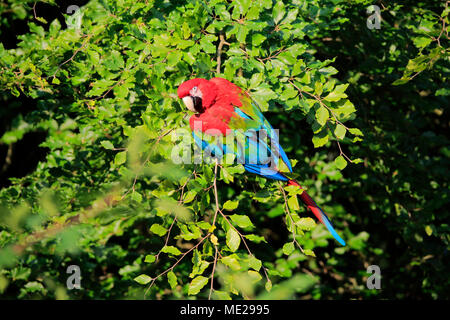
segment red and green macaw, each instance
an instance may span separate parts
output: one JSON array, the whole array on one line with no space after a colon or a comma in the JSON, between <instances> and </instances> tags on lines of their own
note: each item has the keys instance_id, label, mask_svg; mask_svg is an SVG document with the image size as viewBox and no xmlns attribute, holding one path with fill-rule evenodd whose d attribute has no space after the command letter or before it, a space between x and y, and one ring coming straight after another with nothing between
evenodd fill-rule
<instances>
[{"instance_id":1,"label":"red and green macaw","mask_svg":"<svg viewBox=\"0 0 450 320\"><path fill-rule=\"evenodd\" d=\"M290 185L302 187L297 181L286 177L279 169L280 160L292 173L292 165L278 141L278 136L262 113L260 109L247 93L234 84L223 78L213 78L209 80L199 78L195 78L182 83L178 89L178 96L184 103L189 110L196 113L190 117L190 126L197 145L204 150L216 155L230 153L234 154L239 163L242 163L246 171L271 179L285 181ZM333 236L341 245L345 246L345 242L334 229L327 216L304 190L299 197L303 202L326 227ZM217 139L210 143L205 137L214 135L223 137L231 133L239 136L246 141L236 148L231 148L222 141L218 146ZM260 137L267 136L271 143L272 149L268 146L267 142ZM260 156L261 149L265 152L266 156ZM265 131L264 135L259 135L259 131ZM268 160L272 161L270 166Z\"/></svg>"}]
</instances>

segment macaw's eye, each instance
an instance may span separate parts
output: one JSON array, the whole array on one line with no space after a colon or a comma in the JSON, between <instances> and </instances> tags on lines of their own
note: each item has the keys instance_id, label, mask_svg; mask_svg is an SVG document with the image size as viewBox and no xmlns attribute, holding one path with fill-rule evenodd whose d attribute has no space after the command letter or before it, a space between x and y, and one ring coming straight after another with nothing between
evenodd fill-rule
<instances>
[{"instance_id":1,"label":"macaw's eye","mask_svg":"<svg viewBox=\"0 0 450 320\"><path fill-rule=\"evenodd\" d=\"M196 92L197 90L197 86L194 86L192 89L193 92Z\"/></svg>"}]
</instances>

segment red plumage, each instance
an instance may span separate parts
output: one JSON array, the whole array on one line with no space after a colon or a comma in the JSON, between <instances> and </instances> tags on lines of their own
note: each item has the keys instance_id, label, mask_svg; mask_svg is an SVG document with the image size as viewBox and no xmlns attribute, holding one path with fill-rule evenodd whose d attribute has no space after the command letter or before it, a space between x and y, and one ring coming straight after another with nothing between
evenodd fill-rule
<instances>
[{"instance_id":1,"label":"red plumage","mask_svg":"<svg viewBox=\"0 0 450 320\"><path fill-rule=\"evenodd\" d=\"M319 220L322 223L324 223L323 219L322 212L312 198L308 195L306 191L304 191L299 196L302 201L313 213ZM289 180L287 185L291 186L291 185L299 187L300 189L304 189L303 188L296 180Z\"/></svg>"},{"instance_id":2,"label":"red plumage","mask_svg":"<svg viewBox=\"0 0 450 320\"><path fill-rule=\"evenodd\" d=\"M208 129L211 133L215 129L222 134L226 135L226 130L229 129L228 123L229 123L231 117L236 116L234 109L234 106L240 107L242 104L240 100L240 95L242 94L242 90L237 86L225 79L221 78L213 78L209 80L196 78L184 82L178 89L178 95L180 99L188 95L193 86L197 86L202 93L202 104L205 111L200 114L194 114L189 120L191 129L194 130L194 122L197 121L201 122L201 131L206 132Z\"/></svg>"}]
</instances>

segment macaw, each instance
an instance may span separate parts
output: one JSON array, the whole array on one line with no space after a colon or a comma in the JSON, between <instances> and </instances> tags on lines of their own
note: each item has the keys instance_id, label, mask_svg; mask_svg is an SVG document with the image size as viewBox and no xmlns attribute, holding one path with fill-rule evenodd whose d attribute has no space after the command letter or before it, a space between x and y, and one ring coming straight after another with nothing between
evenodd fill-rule
<instances>
[{"instance_id":1,"label":"macaw","mask_svg":"<svg viewBox=\"0 0 450 320\"><path fill-rule=\"evenodd\" d=\"M195 78L182 83L177 90L178 97L182 100L187 108L194 113L189 120L190 125L195 142L203 150L211 153L218 157L227 153L235 154L236 159L242 163L246 171L257 174L269 179L284 181L288 184L303 189L301 185L294 179L290 179L278 169L281 161L288 170L292 173L292 166L285 152L279 143L277 134L262 113L259 107L244 90L224 78L213 78L209 80L201 78ZM303 202L341 245L345 247L345 242L337 233L332 226L328 217L308 194L304 189L300 196ZM224 137L230 133L237 134L243 138L245 143L238 144L238 148L231 148L219 139L211 142L209 138L215 135ZM261 131L265 131L265 135L270 139L272 148L257 134ZM270 166L268 160L272 161Z\"/></svg>"}]
</instances>

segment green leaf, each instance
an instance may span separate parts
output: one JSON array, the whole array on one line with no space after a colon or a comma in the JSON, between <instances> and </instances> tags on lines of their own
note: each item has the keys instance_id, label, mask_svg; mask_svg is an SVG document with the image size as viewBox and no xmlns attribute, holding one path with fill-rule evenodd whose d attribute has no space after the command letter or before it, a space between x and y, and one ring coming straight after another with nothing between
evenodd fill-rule
<instances>
[{"instance_id":1,"label":"green leaf","mask_svg":"<svg viewBox=\"0 0 450 320\"><path fill-rule=\"evenodd\" d=\"M132 192L130 197L135 201L141 203L142 201L142 196L139 192L135 191L133 192Z\"/></svg>"},{"instance_id":2,"label":"green leaf","mask_svg":"<svg viewBox=\"0 0 450 320\"><path fill-rule=\"evenodd\" d=\"M103 140L105 141L101 141L100 143L104 148L109 150L114 149L114 145L109 141L107 140Z\"/></svg>"},{"instance_id":3,"label":"green leaf","mask_svg":"<svg viewBox=\"0 0 450 320\"><path fill-rule=\"evenodd\" d=\"M177 285L177 278L174 272L173 271L169 271L171 272L168 272L167 277L168 277L168 281L172 289L175 289Z\"/></svg>"},{"instance_id":4,"label":"green leaf","mask_svg":"<svg viewBox=\"0 0 450 320\"><path fill-rule=\"evenodd\" d=\"M232 300L231 296L226 292L217 290L214 290L213 294L215 299L220 300Z\"/></svg>"},{"instance_id":5,"label":"green leaf","mask_svg":"<svg viewBox=\"0 0 450 320\"><path fill-rule=\"evenodd\" d=\"M275 24L278 24L283 18L285 14L285 10L284 3L281 1L277 1L277 2L273 8L272 14Z\"/></svg>"},{"instance_id":6,"label":"green leaf","mask_svg":"<svg viewBox=\"0 0 450 320\"><path fill-rule=\"evenodd\" d=\"M197 264L195 265L192 271L189 276L192 277L193 277L196 275L201 275L206 269L209 265L210 263L204 260L202 260Z\"/></svg>"},{"instance_id":7,"label":"green leaf","mask_svg":"<svg viewBox=\"0 0 450 320\"><path fill-rule=\"evenodd\" d=\"M261 270L262 264L261 260L257 259L255 256L251 255L249 258L248 264L250 268L252 268L257 271Z\"/></svg>"},{"instance_id":8,"label":"green leaf","mask_svg":"<svg viewBox=\"0 0 450 320\"><path fill-rule=\"evenodd\" d=\"M239 263L237 259L237 256L233 254L233 255L223 257L220 260L223 264L229 267L233 270L236 271L241 269L241 265Z\"/></svg>"},{"instance_id":9,"label":"green leaf","mask_svg":"<svg viewBox=\"0 0 450 320\"><path fill-rule=\"evenodd\" d=\"M319 133L314 135L312 139L313 145L314 143L314 148L316 148L320 147L324 145L328 142L329 138L326 128L323 128Z\"/></svg>"},{"instance_id":10,"label":"green leaf","mask_svg":"<svg viewBox=\"0 0 450 320\"><path fill-rule=\"evenodd\" d=\"M413 42L416 47L420 49L422 49L429 45L432 41L433 41L431 37L424 37L420 36L422 37L417 37L413 39Z\"/></svg>"},{"instance_id":11,"label":"green leaf","mask_svg":"<svg viewBox=\"0 0 450 320\"><path fill-rule=\"evenodd\" d=\"M144 262L149 263L153 263L156 259L157 258L153 255L146 255L144 261Z\"/></svg>"},{"instance_id":12,"label":"green leaf","mask_svg":"<svg viewBox=\"0 0 450 320\"><path fill-rule=\"evenodd\" d=\"M174 51L176 52L170 52L167 57L167 61L169 66L176 66L179 61L180 63L180 61L182 57L183 53L179 51Z\"/></svg>"},{"instance_id":13,"label":"green leaf","mask_svg":"<svg viewBox=\"0 0 450 320\"><path fill-rule=\"evenodd\" d=\"M230 227L227 232L226 237L226 241L227 245L233 253L235 251L239 248L240 242L240 237L238 233L233 229L235 228Z\"/></svg>"},{"instance_id":14,"label":"green leaf","mask_svg":"<svg viewBox=\"0 0 450 320\"><path fill-rule=\"evenodd\" d=\"M235 214L230 216L231 220L239 226L239 227L244 228L254 227L248 216L244 215L239 215Z\"/></svg>"},{"instance_id":15,"label":"green leaf","mask_svg":"<svg viewBox=\"0 0 450 320\"><path fill-rule=\"evenodd\" d=\"M321 95L323 91L323 85L320 81L316 81L318 82L315 82L315 87L314 91L317 96L321 96Z\"/></svg>"},{"instance_id":16,"label":"green leaf","mask_svg":"<svg viewBox=\"0 0 450 320\"><path fill-rule=\"evenodd\" d=\"M208 283L208 278L207 278L203 276L197 276L197 277L193 279L189 285L188 291L188 295L194 295L198 294L203 287Z\"/></svg>"},{"instance_id":17,"label":"green leaf","mask_svg":"<svg viewBox=\"0 0 450 320\"><path fill-rule=\"evenodd\" d=\"M262 44L266 39L266 36L265 36L261 34L257 33L252 35L252 39L251 41L253 46L258 46Z\"/></svg>"},{"instance_id":18,"label":"green leaf","mask_svg":"<svg viewBox=\"0 0 450 320\"><path fill-rule=\"evenodd\" d=\"M348 85L349 84L343 84L336 86L333 91L328 94L324 99L325 100L331 102L335 102L347 97L347 95L343 92L347 89Z\"/></svg>"},{"instance_id":19,"label":"green leaf","mask_svg":"<svg viewBox=\"0 0 450 320\"><path fill-rule=\"evenodd\" d=\"M162 237L163 236L166 234L168 230L159 224L156 224L156 223L151 226L150 231Z\"/></svg>"},{"instance_id":20,"label":"green leaf","mask_svg":"<svg viewBox=\"0 0 450 320\"><path fill-rule=\"evenodd\" d=\"M270 280L266 282L265 287L266 291L270 292L272 288L272 283Z\"/></svg>"},{"instance_id":21,"label":"green leaf","mask_svg":"<svg viewBox=\"0 0 450 320\"><path fill-rule=\"evenodd\" d=\"M291 210L296 211L300 209L300 207L297 196L295 194L294 196L290 196L288 199L288 205Z\"/></svg>"},{"instance_id":22,"label":"green leaf","mask_svg":"<svg viewBox=\"0 0 450 320\"><path fill-rule=\"evenodd\" d=\"M236 39L237 39L239 43L245 43L246 37L249 31L249 29L243 25L238 25L238 31L236 35Z\"/></svg>"},{"instance_id":23,"label":"green leaf","mask_svg":"<svg viewBox=\"0 0 450 320\"><path fill-rule=\"evenodd\" d=\"M295 246L293 242L289 242L289 243L284 244L283 249L282 249L284 254L286 255L290 255L295 250Z\"/></svg>"},{"instance_id":24,"label":"green leaf","mask_svg":"<svg viewBox=\"0 0 450 320\"><path fill-rule=\"evenodd\" d=\"M262 111L266 111L268 108L268 102L269 100L277 98L277 97L276 93L269 88L258 88L258 89L252 92L251 95L252 97L260 107Z\"/></svg>"},{"instance_id":25,"label":"green leaf","mask_svg":"<svg viewBox=\"0 0 450 320\"><path fill-rule=\"evenodd\" d=\"M343 125L339 124L338 123L334 132L336 137L339 139L344 139L345 135L347 130L346 129Z\"/></svg>"},{"instance_id":26,"label":"green leaf","mask_svg":"<svg viewBox=\"0 0 450 320\"><path fill-rule=\"evenodd\" d=\"M407 77L403 77L401 78L396 80L392 82L392 85L401 85L406 83L410 81L411 80Z\"/></svg>"},{"instance_id":27,"label":"green leaf","mask_svg":"<svg viewBox=\"0 0 450 320\"><path fill-rule=\"evenodd\" d=\"M316 114L316 119L318 123L322 126L326 124L326 123L329 118L329 113L327 109L323 106L322 105L317 109Z\"/></svg>"},{"instance_id":28,"label":"green leaf","mask_svg":"<svg viewBox=\"0 0 450 320\"><path fill-rule=\"evenodd\" d=\"M263 242L267 242L264 237L252 234L246 234L248 235L244 235L244 237L253 242L258 243Z\"/></svg>"},{"instance_id":29,"label":"green leaf","mask_svg":"<svg viewBox=\"0 0 450 320\"><path fill-rule=\"evenodd\" d=\"M134 281L138 282L139 284L144 285L150 282L151 280L152 282L152 278L145 274L142 274L134 278Z\"/></svg>"},{"instance_id":30,"label":"green leaf","mask_svg":"<svg viewBox=\"0 0 450 320\"><path fill-rule=\"evenodd\" d=\"M178 248L177 248L173 246L164 246L161 250L161 252L173 254L171 255L181 255L181 253Z\"/></svg>"},{"instance_id":31,"label":"green leaf","mask_svg":"<svg viewBox=\"0 0 450 320\"><path fill-rule=\"evenodd\" d=\"M260 273L253 270L248 270L247 272L250 279L251 279L251 283L255 283L260 281L262 278L261 274Z\"/></svg>"},{"instance_id":32,"label":"green leaf","mask_svg":"<svg viewBox=\"0 0 450 320\"><path fill-rule=\"evenodd\" d=\"M287 191L289 196L299 195L303 193L304 190L298 187L298 186L291 185L283 187L285 191Z\"/></svg>"},{"instance_id":33,"label":"green leaf","mask_svg":"<svg viewBox=\"0 0 450 320\"><path fill-rule=\"evenodd\" d=\"M347 161L345 159L342 155L338 156L334 161L334 162L336 166L339 170L343 170L347 165Z\"/></svg>"},{"instance_id":34,"label":"green leaf","mask_svg":"<svg viewBox=\"0 0 450 320\"><path fill-rule=\"evenodd\" d=\"M301 228L303 230L310 230L315 227L316 223L315 222L312 218L308 217L306 218L300 218L295 224Z\"/></svg>"},{"instance_id":35,"label":"green leaf","mask_svg":"<svg viewBox=\"0 0 450 320\"><path fill-rule=\"evenodd\" d=\"M124 67L124 63L123 56L121 53L116 50L112 50L108 55L104 63L105 66L109 69L113 71L119 70L119 69Z\"/></svg>"},{"instance_id":36,"label":"green leaf","mask_svg":"<svg viewBox=\"0 0 450 320\"><path fill-rule=\"evenodd\" d=\"M263 83L264 78L263 77L265 76L261 73L256 73L254 74L253 74L250 80L250 88L256 88L262 81Z\"/></svg>"},{"instance_id":37,"label":"green leaf","mask_svg":"<svg viewBox=\"0 0 450 320\"><path fill-rule=\"evenodd\" d=\"M441 88L437 90L436 89L435 96L449 96L450 94L450 89L446 88Z\"/></svg>"},{"instance_id":38,"label":"green leaf","mask_svg":"<svg viewBox=\"0 0 450 320\"><path fill-rule=\"evenodd\" d=\"M28 292L37 292L45 290L44 289L44 285L43 287L42 283L36 281L33 281L26 283L24 287L26 288Z\"/></svg>"},{"instance_id":39,"label":"green leaf","mask_svg":"<svg viewBox=\"0 0 450 320\"><path fill-rule=\"evenodd\" d=\"M190 37L191 33L189 26L189 24L185 21L184 21L181 28L183 36L183 39L188 39Z\"/></svg>"},{"instance_id":40,"label":"green leaf","mask_svg":"<svg viewBox=\"0 0 450 320\"><path fill-rule=\"evenodd\" d=\"M117 153L114 160L115 165L120 165L126 162L127 154L126 150L121 152Z\"/></svg>"},{"instance_id":41,"label":"green leaf","mask_svg":"<svg viewBox=\"0 0 450 320\"><path fill-rule=\"evenodd\" d=\"M211 37L201 37L200 42L200 46L205 52L209 54L213 54L216 53L216 48L212 42L216 40L217 37L213 36Z\"/></svg>"},{"instance_id":42,"label":"green leaf","mask_svg":"<svg viewBox=\"0 0 450 320\"><path fill-rule=\"evenodd\" d=\"M228 200L224 203L223 208L223 209L231 211L237 208L239 204L239 201L234 201Z\"/></svg>"},{"instance_id":43,"label":"green leaf","mask_svg":"<svg viewBox=\"0 0 450 320\"><path fill-rule=\"evenodd\" d=\"M350 239L349 238L348 244L350 248L357 250L362 250L366 245L366 243L370 235L366 232L364 230L357 235Z\"/></svg>"},{"instance_id":44,"label":"green leaf","mask_svg":"<svg viewBox=\"0 0 450 320\"><path fill-rule=\"evenodd\" d=\"M359 129L355 128L349 128L348 131L352 134L358 136L363 136L363 134Z\"/></svg>"},{"instance_id":45,"label":"green leaf","mask_svg":"<svg viewBox=\"0 0 450 320\"><path fill-rule=\"evenodd\" d=\"M292 10L288 10L288 12L282 24L289 24L293 22L296 18L298 14L299 9L294 9Z\"/></svg>"},{"instance_id":46,"label":"green leaf","mask_svg":"<svg viewBox=\"0 0 450 320\"><path fill-rule=\"evenodd\" d=\"M224 179L228 184L230 180L232 183L234 180L233 176L230 173L228 169L229 168L223 167L221 171L221 176L222 174Z\"/></svg>"},{"instance_id":47,"label":"green leaf","mask_svg":"<svg viewBox=\"0 0 450 320\"><path fill-rule=\"evenodd\" d=\"M202 229L205 230L209 230L212 226L209 222L205 221L201 221L197 223L197 226ZM211 232L214 230L210 231Z\"/></svg>"},{"instance_id":48,"label":"green leaf","mask_svg":"<svg viewBox=\"0 0 450 320\"><path fill-rule=\"evenodd\" d=\"M313 250L309 249L305 249L304 252L305 255L309 256L316 257L315 252L314 254Z\"/></svg>"},{"instance_id":49,"label":"green leaf","mask_svg":"<svg viewBox=\"0 0 450 320\"><path fill-rule=\"evenodd\" d=\"M184 194L183 202L186 203L184 204L192 202L197 194L197 191L191 190Z\"/></svg>"},{"instance_id":50,"label":"green leaf","mask_svg":"<svg viewBox=\"0 0 450 320\"><path fill-rule=\"evenodd\" d=\"M249 0L236 0L235 3L236 3L236 7L239 9L239 13L240 15L244 15L246 14L248 10L250 5L251 5L251 1Z\"/></svg>"}]
</instances>

